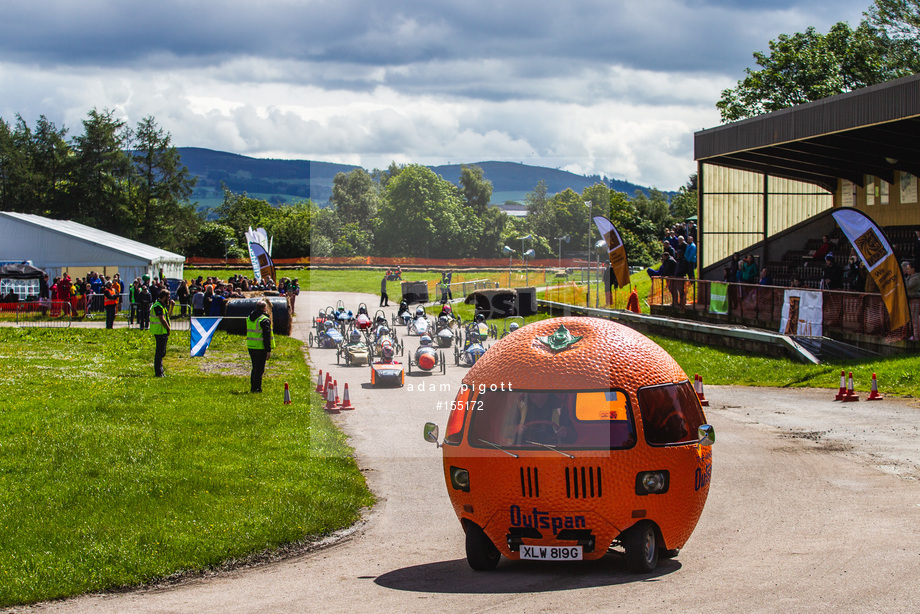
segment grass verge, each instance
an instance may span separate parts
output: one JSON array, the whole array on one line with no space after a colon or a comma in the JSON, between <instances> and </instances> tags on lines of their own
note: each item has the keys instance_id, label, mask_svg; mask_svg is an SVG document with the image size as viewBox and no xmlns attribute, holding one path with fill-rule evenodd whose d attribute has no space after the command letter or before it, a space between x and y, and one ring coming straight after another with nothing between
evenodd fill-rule
<instances>
[{"instance_id":1,"label":"grass verge","mask_svg":"<svg viewBox=\"0 0 920 614\"><path fill-rule=\"evenodd\" d=\"M189 570L202 570L273 547L332 532L356 521L362 509L374 502L342 436L318 405L299 341L281 337L267 368L263 395L249 395L249 360L242 337L217 333L205 358L188 358L189 333L173 333L165 363L168 377L152 378L153 336L136 330L0 328L0 362L5 369L0 391L0 607L143 583ZM287 406L282 403L284 382L288 381L296 401Z\"/></svg>"}]
</instances>

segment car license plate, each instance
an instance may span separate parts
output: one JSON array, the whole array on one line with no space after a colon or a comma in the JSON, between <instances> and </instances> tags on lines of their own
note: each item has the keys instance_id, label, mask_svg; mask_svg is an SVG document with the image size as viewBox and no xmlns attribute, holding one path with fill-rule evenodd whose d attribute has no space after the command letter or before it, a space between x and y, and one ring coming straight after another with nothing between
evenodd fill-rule
<instances>
[{"instance_id":1,"label":"car license plate","mask_svg":"<svg viewBox=\"0 0 920 614\"><path fill-rule=\"evenodd\" d=\"M520 545L520 558L527 560L542 560L551 561L574 560L582 560L582 546L536 546Z\"/></svg>"}]
</instances>

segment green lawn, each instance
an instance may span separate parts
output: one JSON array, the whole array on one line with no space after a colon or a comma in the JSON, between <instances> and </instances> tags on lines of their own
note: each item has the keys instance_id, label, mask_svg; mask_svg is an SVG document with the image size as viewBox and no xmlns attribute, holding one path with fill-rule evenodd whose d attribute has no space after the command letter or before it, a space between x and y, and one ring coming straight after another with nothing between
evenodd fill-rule
<instances>
[{"instance_id":1,"label":"green lawn","mask_svg":"<svg viewBox=\"0 0 920 614\"><path fill-rule=\"evenodd\" d=\"M138 584L190 570L202 570L285 544L313 538L352 524L373 500L342 436L318 405L300 342L281 337L267 368L263 395L248 394L249 359L243 338L217 333L206 358L188 358L188 332L173 333L165 363L168 377L152 378L153 336L137 330L0 328L0 363L4 368L0 391L0 607ZM289 383L295 403L283 405L284 381Z\"/></svg>"}]
</instances>

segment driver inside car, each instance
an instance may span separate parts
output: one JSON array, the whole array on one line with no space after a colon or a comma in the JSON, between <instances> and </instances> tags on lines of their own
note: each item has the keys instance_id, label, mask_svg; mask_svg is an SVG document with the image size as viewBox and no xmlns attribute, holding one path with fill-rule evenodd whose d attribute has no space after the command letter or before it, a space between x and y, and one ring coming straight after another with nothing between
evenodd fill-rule
<instances>
[{"instance_id":1,"label":"driver inside car","mask_svg":"<svg viewBox=\"0 0 920 614\"><path fill-rule=\"evenodd\" d=\"M526 445L530 442L540 444L557 445L568 441L575 432L563 424L563 411L561 398L554 393L528 393L519 401L516 409L517 417L513 424L514 428L513 444L518 445Z\"/></svg>"}]
</instances>

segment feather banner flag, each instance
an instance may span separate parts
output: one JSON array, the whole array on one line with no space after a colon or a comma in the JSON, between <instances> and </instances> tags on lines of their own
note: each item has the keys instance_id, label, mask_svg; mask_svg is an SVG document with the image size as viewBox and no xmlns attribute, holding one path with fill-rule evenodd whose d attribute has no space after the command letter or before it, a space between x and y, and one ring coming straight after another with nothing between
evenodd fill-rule
<instances>
[{"instance_id":1,"label":"feather banner flag","mask_svg":"<svg viewBox=\"0 0 920 614\"><path fill-rule=\"evenodd\" d=\"M843 207L833 210L833 217L854 248L879 287L883 301L889 314L891 330L896 330L906 325L910 320L906 289L899 264L890 243L884 233L868 215L854 208Z\"/></svg>"},{"instance_id":2,"label":"feather banner flag","mask_svg":"<svg viewBox=\"0 0 920 614\"><path fill-rule=\"evenodd\" d=\"M593 220L608 246L608 252L611 268L615 276L618 287L624 288L629 286L630 278L625 246L618 231L611 221L603 216L595 216Z\"/></svg>"}]
</instances>

